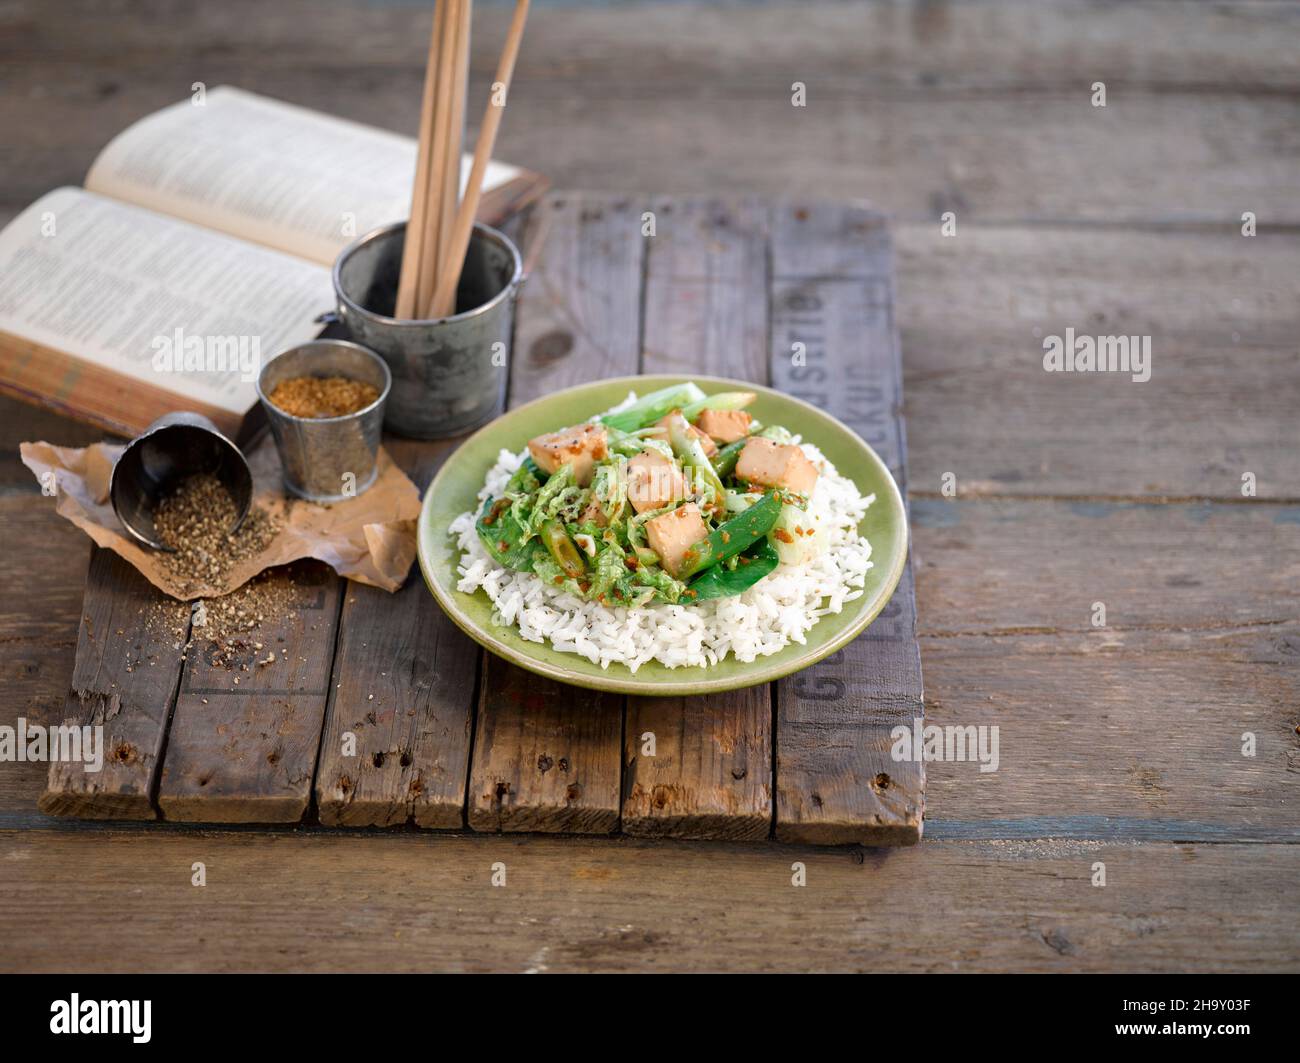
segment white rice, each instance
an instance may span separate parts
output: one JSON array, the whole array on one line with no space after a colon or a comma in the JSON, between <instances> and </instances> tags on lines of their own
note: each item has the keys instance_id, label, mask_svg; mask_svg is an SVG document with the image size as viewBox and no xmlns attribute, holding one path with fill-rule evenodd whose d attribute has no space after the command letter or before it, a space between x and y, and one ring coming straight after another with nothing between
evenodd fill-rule
<instances>
[{"instance_id":1,"label":"white rice","mask_svg":"<svg viewBox=\"0 0 1300 1063\"><path fill-rule=\"evenodd\" d=\"M826 527L827 547L818 557L799 566L783 564L741 595L689 604L655 604L637 608L604 606L584 600L543 581L538 575L503 568L483 546L474 528L477 510L461 514L448 527L462 552L457 589L465 594L483 590L495 606L493 620L499 625L516 627L523 639L549 643L558 651L578 654L603 668L617 662L633 671L653 659L671 668L713 665L730 654L745 663L777 652L793 642L804 644L807 632L825 615L840 612L846 604L862 595L867 571L872 567L870 544L856 529L875 496L861 497L852 481L840 475L813 444L800 442L802 449L821 472L808 509ZM499 495L528 452L501 451L479 494L479 509L486 498Z\"/></svg>"}]
</instances>

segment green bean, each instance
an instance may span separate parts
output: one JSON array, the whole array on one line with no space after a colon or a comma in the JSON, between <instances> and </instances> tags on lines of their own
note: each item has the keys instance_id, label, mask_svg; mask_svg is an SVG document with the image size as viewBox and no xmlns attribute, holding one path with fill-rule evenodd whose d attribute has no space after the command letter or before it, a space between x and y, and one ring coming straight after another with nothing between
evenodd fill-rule
<instances>
[{"instance_id":1,"label":"green bean","mask_svg":"<svg viewBox=\"0 0 1300 1063\"><path fill-rule=\"evenodd\" d=\"M559 521L551 518L543 523L540 530L541 537L552 557L568 577L576 579L584 575L585 567L582 555Z\"/></svg>"},{"instance_id":2,"label":"green bean","mask_svg":"<svg viewBox=\"0 0 1300 1063\"><path fill-rule=\"evenodd\" d=\"M770 491L751 507L721 525L702 540L688 549L677 574L677 579L684 580L726 559L747 549L770 531L780 514L783 503L780 492Z\"/></svg>"},{"instance_id":3,"label":"green bean","mask_svg":"<svg viewBox=\"0 0 1300 1063\"><path fill-rule=\"evenodd\" d=\"M728 444L721 448L711 460L714 469L720 479L728 476L733 473L740 454L748 440L744 438Z\"/></svg>"},{"instance_id":4,"label":"green bean","mask_svg":"<svg viewBox=\"0 0 1300 1063\"><path fill-rule=\"evenodd\" d=\"M692 602L741 594L775 569L779 563L778 555L769 540L763 538L738 558L742 563L730 570L725 563L705 570L689 584L687 594Z\"/></svg>"}]
</instances>

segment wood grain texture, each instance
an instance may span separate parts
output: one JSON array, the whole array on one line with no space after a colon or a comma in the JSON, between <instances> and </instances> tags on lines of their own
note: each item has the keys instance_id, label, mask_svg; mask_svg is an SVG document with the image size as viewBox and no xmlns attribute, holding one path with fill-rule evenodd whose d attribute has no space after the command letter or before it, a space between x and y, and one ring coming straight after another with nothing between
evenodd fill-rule
<instances>
[{"instance_id":1,"label":"wood grain texture","mask_svg":"<svg viewBox=\"0 0 1300 1063\"><path fill-rule=\"evenodd\" d=\"M580 690L523 671L485 654L469 780L468 823L475 830L611 832L618 826L623 696ZM636 372L641 333L640 308L642 264L641 209L626 197L574 196L556 192L540 202L529 222L533 234L545 229L545 242L520 298L511 368L510 405L587 380Z\"/></svg>"},{"instance_id":2,"label":"wood grain texture","mask_svg":"<svg viewBox=\"0 0 1300 1063\"><path fill-rule=\"evenodd\" d=\"M1064 218L1147 224L1158 219L1232 224L1248 208L1277 225L1298 223L1292 167L1299 74L1294 59L1295 12L1289 4L1050 3L1002 0L987 4L751 4L741 18L706 3L552 8L529 26L499 144L499 156L545 172L558 186L706 195L737 187L766 196L872 197L899 218L933 219L945 209L990 220ZM86 0L51 10L34 0L5 9L10 41L0 123L15 134L9 144L5 205L17 210L58 183L79 183L109 133L184 96L195 77L194 40L211 40L200 71L208 85L231 83L411 135L417 127L427 11L403 5L290 3L270 10L247 1L179 19L165 0L118 11ZM471 94L485 99L509 11L484 6L472 46ZM1109 85L1108 107L1092 109L1090 85L1099 78ZM789 105L794 80L808 85L808 107ZM672 40L671 52L644 48L646 40ZM40 101L42 122L29 121L33 99Z\"/></svg>"},{"instance_id":3,"label":"wood grain texture","mask_svg":"<svg viewBox=\"0 0 1300 1063\"><path fill-rule=\"evenodd\" d=\"M549 681L484 653L481 700L478 709L468 804L468 826L477 831L527 831L605 834L618 827L622 698Z\"/></svg>"},{"instance_id":4,"label":"wood grain texture","mask_svg":"<svg viewBox=\"0 0 1300 1063\"><path fill-rule=\"evenodd\" d=\"M462 971L563 972L747 971L1094 971L1191 972L1300 970L1293 901L1300 845L1112 843L1049 840L938 842L887 852L605 839L281 832L265 834L152 830L129 833L0 832L0 889L12 901L0 910L4 969L27 971ZM105 946L104 910L133 930ZM189 885L195 860L206 864L206 887ZM1091 885L1096 862L1106 864L1107 886ZM795 861L804 865L807 886L792 886ZM505 886L491 885L497 863L505 864ZM60 919L33 920L35 910L57 910Z\"/></svg>"},{"instance_id":5,"label":"wood grain texture","mask_svg":"<svg viewBox=\"0 0 1300 1063\"><path fill-rule=\"evenodd\" d=\"M402 589L393 594L351 582L346 583L315 787L318 815L323 824L337 826L390 826L410 822L426 828L463 827L467 769L480 650L449 618L430 595L416 564ZM423 490L456 442L428 443L402 440L391 442L393 457Z\"/></svg>"},{"instance_id":6,"label":"wood grain texture","mask_svg":"<svg viewBox=\"0 0 1300 1063\"><path fill-rule=\"evenodd\" d=\"M753 200L701 199L656 199L652 204L656 234L646 239L644 344L642 372L721 375L764 383L769 379L766 352L768 320L767 292L768 206Z\"/></svg>"},{"instance_id":7,"label":"wood grain texture","mask_svg":"<svg viewBox=\"0 0 1300 1063\"><path fill-rule=\"evenodd\" d=\"M924 809L925 763L892 760L890 730L925 718L911 561L887 607L862 636L834 655L776 684L776 837L784 841L814 843L914 844L921 836ZM873 447L906 493L906 443L902 421L902 369L893 309L893 264L888 232L883 217L857 208L809 205L784 207L773 212L770 357L773 385L837 417Z\"/></svg>"},{"instance_id":8,"label":"wood grain texture","mask_svg":"<svg viewBox=\"0 0 1300 1063\"><path fill-rule=\"evenodd\" d=\"M762 685L715 696L679 698L628 698L623 750L625 770L622 827L628 835L700 839L758 840L769 837L772 809L772 751L770 687Z\"/></svg>"},{"instance_id":9,"label":"wood grain texture","mask_svg":"<svg viewBox=\"0 0 1300 1063\"><path fill-rule=\"evenodd\" d=\"M166 597L115 553L93 546L86 578L75 666L63 713L62 726L91 729L102 755L102 769L92 773L83 762L53 761L37 807L48 814L103 819L155 819L152 797L158 780L160 756L180 675L189 623L189 606Z\"/></svg>"},{"instance_id":10,"label":"wood grain texture","mask_svg":"<svg viewBox=\"0 0 1300 1063\"><path fill-rule=\"evenodd\" d=\"M259 625L262 651L249 650L238 663L212 664L209 644L197 640L187 655L166 748L157 802L162 815L171 821L297 823L307 812L328 695L343 582L322 562L307 561L272 570L269 579L279 583L292 602L292 612ZM255 663L273 648L279 660L263 667Z\"/></svg>"},{"instance_id":11,"label":"wood grain texture","mask_svg":"<svg viewBox=\"0 0 1300 1063\"><path fill-rule=\"evenodd\" d=\"M766 205L750 201L702 200L657 200L653 206L655 234L647 239L643 372L721 375L766 383L768 214ZM688 698L629 698L625 731L623 828L628 834L702 838L765 838L771 823L772 709L768 686L716 696ZM645 734L654 736L655 755L646 755Z\"/></svg>"},{"instance_id":12,"label":"wood grain texture","mask_svg":"<svg viewBox=\"0 0 1300 1063\"><path fill-rule=\"evenodd\" d=\"M627 196L557 193L550 194L531 211L524 237L525 245L545 234L540 253L519 297L510 381L510 404L516 405L589 380L637 373L641 341L640 304L645 242L640 238L641 216L648 203Z\"/></svg>"},{"instance_id":13,"label":"wood grain texture","mask_svg":"<svg viewBox=\"0 0 1300 1063\"><path fill-rule=\"evenodd\" d=\"M43 725L56 725L63 720L79 636L89 545L81 532L54 513L54 498L42 498L29 487L21 494L0 494L0 533L4 534L5 548L0 554L0 585L12 591L0 597L0 679L4 684L4 697L0 699L0 725L16 728L19 717ZM49 767L45 762L8 762L0 772L0 815L15 809L32 810L47 786ZM0 458L1 463L18 465L16 453ZM19 466L33 486L29 471Z\"/></svg>"},{"instance_id":14,"label":"wood grain texture","mask_svg":"<svg viewBox=\"0 0 1300 1063\"><path fill-rule=\"evenodd\" d=\"M967 826L980 821L991 834L1032 827L1041 835L1109 832L1111 818L1127 833L1183 839L1218 837L1300 842L1300 623L1209 632L1123 631L921 639L927 663L927 722L941 726L998 728L997 771L983 772L971 761L928 763L927 803Z\"/></svg>"},{"instance_id":15,"label":"wood grain texture","mask_svg":"<svg viewBox=\"0 0 1300 1063\"><path fill-rule=\"evenodd\" d=\"M920 631L927 636L984 635L1121 634L1141 630L1164 630L1212 638L1216 631L1283 625L1300 614L1300 505L1253 505L1125 503L1102 501L1061 502L1017 499L968 501L926 498L912 502L913 529L919 544ZM1094 613L1106 626L1094 626Z\"/></svg>"},{"instance_id":16,"label":"wood grain texture","mask_svg":"<svg viewBox=\"0 0 1300 1063\"><path fill-rule=\"evenodd\" d=\"M1300 373L1296 373L1295 336L1300 326L1300 282L1294 234L1272 232L1243 238L1236 227L1210 233L1052 227L986 228L958 224L956 237L942 237L938 225L900 226L899 312L906 360L907 417L917 430L909 464L914 491L937 497L946 471L954 474L958 497L1019 496L1211 499L1242 503L1242 473L1255 473L1257 499L1300 501L1300 418ZM1067 327L1082 335L1150 336L1151 377L1142 383L1123 373L1051 373L1043 371L1044 337L1063 336Z\"/></svg>"}]
</instances>

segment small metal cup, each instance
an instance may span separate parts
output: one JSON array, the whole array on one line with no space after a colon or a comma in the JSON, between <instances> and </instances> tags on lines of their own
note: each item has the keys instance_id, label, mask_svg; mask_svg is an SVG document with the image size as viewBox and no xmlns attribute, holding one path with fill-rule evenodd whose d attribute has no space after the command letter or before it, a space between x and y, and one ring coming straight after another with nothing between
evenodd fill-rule
<instances>
[{"instance_id":1,"label":"small metal cup","mask_svg":"<svg viewBox=\"0 0 1300 1063\"><path fill-rule=\"evenodd\" d=\"M153 519L154 510L161 499L175 490L183 480L193 475L211 473L226 487L235 503L237 518L231 532L236 531L249 511L253 494L253 479L247 463L238 447L218 430L210 420L196 413L176 412L159 418L129 444L115 463L110 480L110 500L117 517L130 535L143 544L162 550L171 550L159 538Z\"/></svg>"},{"instance_id":2,"label":"small metal cup","mask_svg":"<svg viewBox=\"0 0 1300 1063\"><path fill-rule=\"evenodd\" d=\"M457 293L457 314L437 320L402 320L393 318L407 223L400 223L374 230L345 249L335 263L333 278L339 314L353 338L381 354L392 370L393 386L385 426L398 434L421 439L445 438L477 428L503 411L516 299L523 275L520 253L504 234L481 224L475 224Z\"/></svg>"},{"instance_id":3,"label":"small metal cup","mask_svg":"<svg viewBox=\"0 0 1300 1063\"><path fill-rule=\"evenodd\" d=\"M391 376L385 363L374 352L356 343L334 339L313 341L286 350L264 365L257 380L257 390L280 456L286 487L294 494L314 502L337 502L361 493L375 481L385 404L391 390ZM347 415L325 418L307 418L291 415L273 404L268 397L283 380L306 376L340 376L371 384L379 390L379 397L367 407ZM350 485L345 477L355 478Z\"/></svg>"}]
</instances>

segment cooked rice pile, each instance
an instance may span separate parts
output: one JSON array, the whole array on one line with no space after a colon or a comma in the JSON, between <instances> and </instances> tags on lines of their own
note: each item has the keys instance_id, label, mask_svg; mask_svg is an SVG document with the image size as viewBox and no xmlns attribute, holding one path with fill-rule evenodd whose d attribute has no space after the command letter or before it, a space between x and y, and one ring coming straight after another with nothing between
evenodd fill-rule
<instances>
[{"instance_id":1,"label":"cooked rice pile","mask_svg":"<svg viewBox=\"0 0 1300 1063\"><path fill-rule=\"evenodd\" d=\"M610 607L586 601L546 583L536 575L507 569L490 556L475 531L476 511L460 514L448 528L462 552L457 589L468 594L482 589L494 604L494 622L517 627L522 637L535 642L549 641L556 650L578 654L606 669L612 661L635 671L643 664L654 659L671 668L713 665L730 654L744 663L778 652L792 642L804 643L806 634L823 615L840 612L845 604L861 596L870 562L870 544L856 529L875 496L861 497L851 480L840 476L814 445L800 443L805 453L821 472L810 502L810 511L820 513L828 532L828 548L817 558L800 566L782 565L741 595L708 600L692 605L656 604L638 608ZM479 494L479 508L488 496L498 496L528 453L501 451Z\"/></svg>"}]
</instances>

